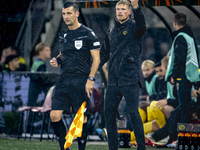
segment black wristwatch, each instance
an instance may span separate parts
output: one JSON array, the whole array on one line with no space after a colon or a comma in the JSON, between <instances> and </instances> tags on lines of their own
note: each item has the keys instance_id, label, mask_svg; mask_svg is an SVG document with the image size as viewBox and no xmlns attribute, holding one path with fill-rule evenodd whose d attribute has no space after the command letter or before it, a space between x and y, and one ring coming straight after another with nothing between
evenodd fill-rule
<instances>
[{"instance_id":1,"label":"black wristwatch","mask_svg":"<svg viewBox=\"0 0 200 150\"><path fill-rule=\"evenodd\" d=\"M96 81L97 80L93 77L89 76L88 79L92 81Z\"/></svg>"}]
</instances>

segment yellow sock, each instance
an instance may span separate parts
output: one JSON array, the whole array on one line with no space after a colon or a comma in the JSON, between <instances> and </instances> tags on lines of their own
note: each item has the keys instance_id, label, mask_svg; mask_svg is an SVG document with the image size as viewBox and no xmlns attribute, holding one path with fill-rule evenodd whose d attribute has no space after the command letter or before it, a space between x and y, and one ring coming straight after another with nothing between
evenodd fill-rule
<instances>
[{"instance_id":1,"label":"yellow sock","mask_svg":"<svg viewBox=\"0 0 200 150\"><path fill-rule=\"evenodd\" d=\"M131 141L136 141L134 132L132 130L131 135Z\"/></svg>"},{"instance_id":2,"label":"yellow sock","mask_svg":"<svg viewBox=\"0 0 200 150\"><path fill-rule=\"evenodd\" d=\"M144 129L144 133L145 135L151 132L152 132L152 122L148 122L143 125Z\"/></svg>"},{"instance_id":3,"label":"yellow sock","mask_svg":"<svg viewBox=\"0 0 200 150\"><path fill-rule=\"evenodd\" d=\"M159 108L156 106L157 102L158 101L153 101L152 103L151 101L150 107L150 111L152 114L154 118L155 120L156 118L156 121L158 124L161 129L165 124L166 122L165 117L162 111L160 110L163 108Z\"/></svg>"},{"instance_id":4,"label":"yellow sock","mask_svg":"<svg viewBox=\"0 0 200 150\"><path fill-rule=\"evenodd\" d=\"M152 122L145 122L147 123L143 124L144 132L145 135L151 132L152 132ZM136 141L135 135L134 132L131 132L131 141Z\"/></svg>"},{"instance_id":5,"label":"yellow sock","mask_svg":"<svg viewBox=\"0 0 200 150\"><path fill-rule=\"evenodd\" d=\"M141 117L143 124L146 122L146 117L147 117L146 113L143 109L139 108L138 109L139 113Z\"/></svg>"}]
</instances>

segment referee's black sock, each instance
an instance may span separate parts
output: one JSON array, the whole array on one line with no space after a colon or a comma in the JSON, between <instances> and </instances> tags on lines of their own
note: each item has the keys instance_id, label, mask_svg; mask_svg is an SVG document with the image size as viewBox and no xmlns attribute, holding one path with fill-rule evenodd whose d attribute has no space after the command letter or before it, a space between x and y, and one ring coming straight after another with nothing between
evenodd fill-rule
<instances>
[{"instance_id":1,"label":"referee's black sock","mask_svg":"<svg viewBox=\"0 0 200 150\"><path fill-rule=\"evenodd\" d=\"M85 148L87 140L87 131L88 133L87 128L87 123L85 123L83 124L82 137L77 138L78 140L78 144L79 150L85 150Z\"/></svg>"},{"instance_id":2,"label":"referee's black sock","mask_svg":"<svg viewBox=\"0 0 200 150\"><path fill-rule=\"evenodd\" d=\"M52 123L54 130L55 133L58 139L60 147L60 150L65 150L64 147L65 142L66 130L65 126L62 120L62 118L60 121L56 122L52 122ZM67 150L69 150L68 148Z\"/></svg>"}]
</instances>

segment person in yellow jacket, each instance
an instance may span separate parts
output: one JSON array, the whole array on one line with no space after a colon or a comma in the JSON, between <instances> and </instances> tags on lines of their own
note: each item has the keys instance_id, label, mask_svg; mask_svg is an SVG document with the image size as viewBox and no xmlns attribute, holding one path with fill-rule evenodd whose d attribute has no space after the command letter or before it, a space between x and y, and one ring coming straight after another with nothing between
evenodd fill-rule
<instances>
[{"instance_id":1,"label":"person in yellow jacket","mask_svg":"<svg viewBox=\"0 0 200 150\"><path fill-rule=\"evenodd\" d=\"M8 55L18 55L19 56L20 66L17 70L18 71L26 71L27 69L25 59L21 56L20 55L20 51L18 47L14 46L8 46L10 47L6 48L9 52L10 54ZM9 68L8 64L5 64L4 68L5 66L5 69Z\"/></svg>"}]
</instances>

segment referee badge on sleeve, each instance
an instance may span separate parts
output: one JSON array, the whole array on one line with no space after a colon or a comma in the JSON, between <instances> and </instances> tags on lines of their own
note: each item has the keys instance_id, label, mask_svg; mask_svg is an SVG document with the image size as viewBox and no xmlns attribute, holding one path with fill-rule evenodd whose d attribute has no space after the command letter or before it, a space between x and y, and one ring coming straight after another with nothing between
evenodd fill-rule
<instances>
[{"instance_id":1,"label":"referee badge on sleeve","mask_svg":"<svg viewBox=\"0 0 200 150\"><path fill-rule=\"evenodd\" d=\"M82 48L83 42L82 40L76 40L75 43L75 48L78 49L78 50Z\"/></svg>"}]
</instances>

